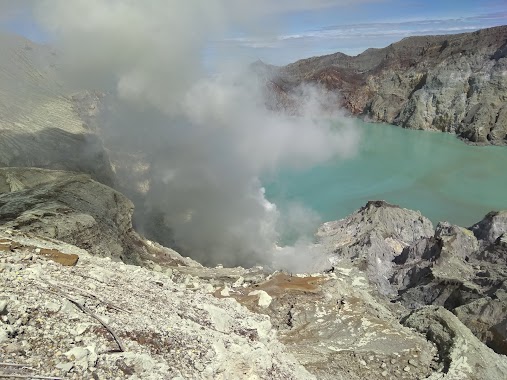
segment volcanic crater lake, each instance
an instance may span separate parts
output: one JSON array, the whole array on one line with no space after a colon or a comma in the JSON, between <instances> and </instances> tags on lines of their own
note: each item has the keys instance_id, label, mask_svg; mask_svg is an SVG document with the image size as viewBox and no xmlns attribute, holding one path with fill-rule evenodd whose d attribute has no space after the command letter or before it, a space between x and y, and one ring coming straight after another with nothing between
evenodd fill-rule
<instances>
[{"instance_id":1,"label":"volcanic crater lake","mask_svg":"<svg viewBox=\"0 0 507 380\"><path fill-rule=\"evenodd\" d=\"M357 155L347 159L335 159L307 170L285 170L264 181L267 199L275 203L283 213L289 204L296 202L317 212L323 221L341 219L361 207L369 200L382 200L411 209L418 210L435 224L439 221L446 221L467 227L480 220L489 211L507 209L507 147L483 146L471 146L457 139L454 135L436 132L410 130L383 124L375 124L356 121L357 127L362 131Z\"/></svg>"}]
</instances>

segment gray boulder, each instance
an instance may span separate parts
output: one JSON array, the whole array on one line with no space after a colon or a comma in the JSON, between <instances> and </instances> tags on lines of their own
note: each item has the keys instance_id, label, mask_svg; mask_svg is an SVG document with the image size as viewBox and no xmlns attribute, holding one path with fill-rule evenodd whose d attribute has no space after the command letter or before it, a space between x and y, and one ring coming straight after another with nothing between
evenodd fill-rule
<instances>
[{"instance_id":1,"label":"gray boulder","mask_svg":"<svg viewBox=\"0 0 507 380\"><path fill-rule=\"evenodd\" d=\"M507 371L507 360L505 356L499 355L479 341L466 326L457 319L451 312L439 307L425 307L414 312L404 319L403 323L424 335L437 346L438 354L438 369L427 379L434 380L438 379L453 380L480 380L484 379L493 380L503 380Z\"/></svg>"},{"instance_id":2,"label":"gray boulder","mask_svg":"<svg viewBox=\"0 0 507 380\"><path fill-rule=\"evenodd\" d=\"M502 211L494 211L489 213L479 222L473 225L470 229L481 243L481 247L485 247L495 242L499 236L507 232L507 210Z\"/></svg>"},{"instance_id":3,"label":"gray boulder","mask_svg":"<svg viewBox=\"0 0 507 380\"><path fill-rule=\"evenodd\" d=\"M393 293L389 281L394 266L393 259L401 253L403 249L419 239L433 236L433 224L419 212L402 208L383 201L370 201L363 207L345 219L326 223L321 226L317 234L328 252L332 253L336 260L350 260L359 268L367 272L369 280L377 285L380 292L386 294Z\"/></svg>"},{"instance_id":4,"label":"gray boulder","mask_svg":"<svg viewBox=\"0 0 507 380\"><path fill-rule=\"evenodd\" d=\"M456 308L453 312L479 339L496 352L507 356L507 299L493 299L486 297Z\"/></svg>"}]
</instances>

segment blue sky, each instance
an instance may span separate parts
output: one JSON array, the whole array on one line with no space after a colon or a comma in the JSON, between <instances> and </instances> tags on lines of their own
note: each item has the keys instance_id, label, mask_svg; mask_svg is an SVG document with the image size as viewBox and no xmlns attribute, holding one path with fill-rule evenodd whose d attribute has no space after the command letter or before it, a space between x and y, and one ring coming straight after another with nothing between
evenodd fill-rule
<instances>
[{"instance_id":1,"label":"blue sky","mask_svg":"<svg viewBox=\"0 0 507 380\"><path fill-rule=\"evenodd\" d=\"M276 35L267 37L242 36L230 42L237 45L240 53L276 64L282 64L310 56L329 54L339 51L351 55L356 55L370 47L384 47L405 37L419 35L459 33L473 31L478 29L507 24L507 1L503 0L384 0L372 1L364 0L356 4L343 4L345 1L334 1L341 5L311 8L285 13L280 18L281 24Z\"/></svg>"},{"instance_id":2,"label":"blue sky","mask_svg":"<svg viewBox=\"0 0 507 380\"><path fill-rule=\"evenodd\" d=\"M275 64L285 64L301 58L332 53L340 51L350 55L356 55L370 47L383 47L408 36L419 35L457 33L472 31L482 28L507 24L507 0L501 0L273 0L267 2L263 25L247 32L241 33L239 28L233 32L225 40L211 41L205 55L211 61L214 57L227 56L250 61L258 59ZM36 25L28 9L19 9L19 4L29 4L31 0L0 0L0 28L11 32L20 34L37 42L45 42L49 39Z\"/></svg>"}]
</instances>

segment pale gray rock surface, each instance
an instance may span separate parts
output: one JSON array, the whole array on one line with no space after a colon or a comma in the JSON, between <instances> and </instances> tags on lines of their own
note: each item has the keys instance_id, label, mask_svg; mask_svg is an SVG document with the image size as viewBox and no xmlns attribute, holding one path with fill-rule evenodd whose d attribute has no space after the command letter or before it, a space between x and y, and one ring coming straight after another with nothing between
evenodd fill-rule
<instances>
[{"instance_id":1,"label":"pale gray rock surface","mask_svg":"<svg viewBox=\"0 0 507 380\"><path fill-rule=\"evenodd\" d=\"M384 294L389 294L394 291L389 283L389 279L393 273L393 259L402 252L404 248L423 237L430 237L434 233L432 223L419 212L402 208L383 201L370 201L363 207L343 220L329 222L322 225L317 234L326 251L331 253L337 261L343 260L352 261L358 267L366 272L371 282L377 285L379 291Z\"/></svg>"},{"instance_id":2,"label":"pale gray rock surface","mask_svg":"<svg viewBox=\"0 0 507 380\"><path fill-rule=\"evenodd\" d=\"M504 211L492 212L488 213L481 221L475 224L470 228L480 242L483 247L487 246L493 243L503 234L507 232L507 212L505 209Z\"/></svg>"},{"instance_id":3,"label":"pale gray rock surface","mask_svg":"<svg viewBox=\"0 0 507 380\"><path fill-rule=\"evenodd\" d=\"M341 267L337 266L334 273L322 274L291 275L283 273L274 273L261 282L243 287L230 289L224 297L234 298L251 310L269 316L273 325L278 331L280 339L302 364L319 379L357 380L362 379L379 379L382 372L386 373L387 378L400 379L421 379L430 374L436 352L433 346L426 341L423 336L416 334L399 323L397 314L388 308L384 302L372 296L374 289L370 284L364 273L353 267ZM270 298L270 304L266 307L256 291L265 292ZM402 371L406 366L410 366L410 372Z\"/></svg>"},{"instance_id":4,"label":"pale gray rock surface","mask_svg":"<svg viewBox=\"0 0 507 380\"><path fill-rule=\"evenodd\" d=\"M267 379L316 379L304 369L279 341L268 317L250 312L232 299L218 299L202 289L194 289L184 283L174 282L170 275L93 256L80 248L56 241L49 241L19 233L0 232L0 241L16 242L18 248L0 252L0 300L6 304L0 317L0 352L2 362L15 363L32 367L31 371L18 367L0 366L0 373L60 376L71 379L95 378L102 379ZM64 267L39 255L37 251L46 248L79 255L79 260L75 267ZM96 318L76 307L73 302L81 305L105 322L121 341L125 352L118 352L118 346L113 337Z\"/></svg>"},{"instance_id":5,"label":"pale gray rock surface","mask_svg":"<svg viewBox=\"0 0 507 380\"><path fill-rule=\"evenodd\" d=\"M480 380L484 379L497 380L505 379L507 371L507 357L497 354L476 338L467 327L460 322L453 314L443 308L433 307L425 307L410 314L404 321L406 325L426 335L430 341L434 342L438 350L440 366L428 379L433 380L441 379L454 380Z\"/></svg>"}]
</instances>

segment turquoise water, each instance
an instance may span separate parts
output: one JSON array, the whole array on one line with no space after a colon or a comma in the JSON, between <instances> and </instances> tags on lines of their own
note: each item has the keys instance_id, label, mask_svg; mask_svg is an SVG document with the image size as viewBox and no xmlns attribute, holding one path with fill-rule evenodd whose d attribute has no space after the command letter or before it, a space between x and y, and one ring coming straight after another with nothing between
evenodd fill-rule
<instances>
[{"instance_id":1,"label":"turquoise water","mask_svg":"<svg viewBox=\"0 0 507 380\"><path fill-rule=\"evenodd\" d=\"M415 131L383 124L374 124L357 121L357 128L361 129L362 136L357 156L346 160L337 159L304 171L284 171L264 182L267 198L276 204L283 211L291 202L298 202L318 213L323 221L343 218L370 200L382 199L406 208L419 210L434 223L445 220L463 226L469 226L478 221L489 211L507 208L507 147L479 147L467 145L452 135L437 132Z\"/></svg>"}]
</instances>

